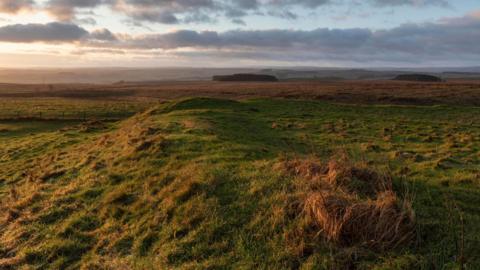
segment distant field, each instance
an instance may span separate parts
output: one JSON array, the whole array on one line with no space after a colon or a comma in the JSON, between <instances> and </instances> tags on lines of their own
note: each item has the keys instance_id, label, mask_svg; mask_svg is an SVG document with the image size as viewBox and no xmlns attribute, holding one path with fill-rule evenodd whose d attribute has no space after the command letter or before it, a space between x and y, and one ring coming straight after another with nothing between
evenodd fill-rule
<instances>
[{"instance_id":1,"label":"distant field","mask_svg":"<svg viewBox=\"0 0 480 270\"><path fill-rule=\"evenodd\" d=\"M0 196L2 217L0 221L0 269L7 269L384 269L462 269L478 269L480 265L480 124L479 88L477 83L419 84L381 82L341 83L217 84L196 82L145 86L79 86L78 91L129 91L130 95L77 95L73 99L67 95L48 97L51 90L37 86L42 98L35 97L29 87L2 88L0 114L14 116L0 121ZM351 199L363 206L383 202L369 193L373 180L383 175L392 177L393 186L387 190L396 193L399 201L411 202L414 213L415 228L405 227L414 237L402 242L384 243L381 236L346 234L336 240L307 212L308 194L318 194L318 182L328 176L340 181L348 181L355 193ZM16 119L15 112L33 116L49 110L74 115L87 111L87 119ZM339 153L346 153L351 163L342 163L355 177L331 165ZM235 99L196 98L157 103L163 100L202 95ZM115 121L95 121L116 113ZM360 171L368 182L355 179ZM29 97L12 96L21 93ZM356 226L360 230L366 223ZM128 117L137 111L142 113Z\"/></svg>"},{"instance_id":2,"label":"distant field","mask_svg":"<svg viewBox=\"0 0 480 270\"><path fill-rule=\"evenodd\" d=\"M189 97L211 97L235 99L246 99L260 97L287 98L292 99L310 99L345 103L423 105L444 104L480 106L480 81L456 81L441 83L429 83L382 81L341 81L337 82L319 81L305 81L256 83L240 82L201 82L167 82L145 83L133 83L113 85L64 84L54 85L22 85L0 84L0 98L1 106L7 106L6 98L26 100L25 99L43 98L72 99L118 101L151 102Z\"/></svg>"},{"instance_id":3,"label":"distant field","mask_svg":"<svg viewBox=\"0 0 480 270\"><path fill-rule=\"evenodd\" d=\"M0 98L0 120L31 119L51 119L66 120L71 119L81 120L96 119L123 119L133 115L138 112L146 109L158 103L152 100L147 101L121 100L93 99L93 100L82 99L50 98Z\"/></svg>"},{"instance_id":4,"label":"distant field","mask_svg":"<svg viewBox=\"0 0 480 270\"><path fill-rule=\"evenodd\" d=\"M392 79L398 75L415 73L428 74L440 77L447 80L480 80L480 68L476 67L464 68L437 68L415 69L410 68L404 69L375 69L371 70L367 69L315 68L270 68L264 69L252 68L134 68L90 68L12 69L0 68L0 82L7 83L22 83L31 84L52 83L56 84L75 83L85 83L108 84L125 81L130 82L187 81L210 81L215 75L228 75L242 73L250 73L272 75L283 81L296 80L338 81L345 80L387 80Z\"/></svg>"}]
</instances>

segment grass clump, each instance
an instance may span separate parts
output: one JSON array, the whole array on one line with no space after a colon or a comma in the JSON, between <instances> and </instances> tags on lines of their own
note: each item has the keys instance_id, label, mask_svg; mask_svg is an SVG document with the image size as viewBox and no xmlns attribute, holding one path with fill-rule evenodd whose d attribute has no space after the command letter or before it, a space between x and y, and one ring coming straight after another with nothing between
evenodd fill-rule
<instances>
[{"instance_id":1,"label":"grass clump","mask_svg":"<svg viewBox=\"0 0 480 270\"><path fill-rule=\"evenodd\" d=\"M337 193L327 192L315 192L309 195L305 200L304 211L327 238L330 241L344 245L360 245L382 250L389 250L410 242L414 237L414 219L408 203L401 202L395 194L391 192L379 193L375 199L368 201L360 201L345 194Z\"/></svg>"},{"instance_id":2,"label":"grass clump","mask_svg":"<svg viewBox=\"0 0 480 270\"><path fill-rule=\"evenodd\" d=\"M415 218L410 199L400 198L392 188L391 178L380 174L369 168L353 165L346 157L331 159L326 166L314 159L287 161L284 166L287 172L298 178L297 189L300 189L299 198L299 210L305 216L307 229L304 231L311 231L315 234L321 234L329 241L341 246L360 246L383 251L390 250L403 245L408 245L415 237Z\"/></svg>"}]
</instances>

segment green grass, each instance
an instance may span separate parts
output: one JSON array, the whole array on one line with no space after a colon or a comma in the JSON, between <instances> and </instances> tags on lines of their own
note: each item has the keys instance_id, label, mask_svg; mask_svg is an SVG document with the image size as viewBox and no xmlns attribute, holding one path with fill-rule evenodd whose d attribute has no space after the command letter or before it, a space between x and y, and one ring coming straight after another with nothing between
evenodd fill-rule
<instances>
[{"instance_id":1,"label":"green grass","mask_svg":"<svg viewBox=\"0 0 480 270\"><path fill-rule=\"evenodd\" d=\"M342 105L315 101L258 99L239 102L226 100L196 98L167 103L123 121L107 123L100 128L85 129L80 123L64 121L0 122L0 145L0 195L3 211L11 216L0 224L0 262L8 260L12 268L26 266L36 269L89 269L120 268L125 265L133 269L321 269L344 268L348 265L358 269L459 269L460 242L463 237L467 270L480 268L480 154L480 107ZM413 195L417 224L417 240L412 245L382 253L351 247L339 247L318 239L302 239L294 233L302 221L287 211L294 179L273 169L281 157L315 155L327 161L335 152L347 150L354 160L364 161L378 170L390 172L394 177L396 190L406 190ZM301 247L302 241L307 241L307 246Z\"/></svg>"},{"instance_id":2,"label":"green grass","mask_svg":"<svg viewBox=\"0 0 480 270\"><path fill-rule=\"evenodd\" d=\"M95 118L104 119L122 119L131 116L137 112L145 109L158 103L151 100L147 101L123 100L94 99L54 98L4 98L0 99L0 119L6 120L22 118L47 119L56 119L63 120L67 119L80 120Z\"/></svg>"}]
</instances>

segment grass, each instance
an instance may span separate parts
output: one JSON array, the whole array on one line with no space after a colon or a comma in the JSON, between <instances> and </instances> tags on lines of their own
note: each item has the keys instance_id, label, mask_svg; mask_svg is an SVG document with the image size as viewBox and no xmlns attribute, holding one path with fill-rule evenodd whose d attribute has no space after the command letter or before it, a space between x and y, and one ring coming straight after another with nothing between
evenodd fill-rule
<instances>
[{"instance_id":1,"label":"grass","mask_svg":"<svg viewBox=\"0 0 480 270\"><path fill-rule=\"evenodd\" d=\"M72 101L84 101L83 106L90 106L90 100L94 104L105 103L105 108L117 104L132 105L161 100L176 100L181 98L202 97L233 99L272 98L305 99L339 102L343 103L416 105L433 105L438 104L480 106L480 82L473 80L455 80L439 83L409 82L385 80L359 80L327 81L317 80L293 81L271 82L223 82L201 81L165 81L124 84L89 85L73 84L36 85L22 84L0 84L0 117L2 112L2 106L11 107L10 104L15 103L21 106L25 101L35 106L39 102L45 103L54 102L61 103L64 98L68 100L67 104ZM41 112L42 107L36 107L35 113ZM68 106L65 112L71 111Z\"/></svg>"},{"instance_id":2,"label":"grass","mask_svg":"<svg viewBox=\"0 0 480 270\"><path fill-rule=\"evenodd\" d=\"M0 224L0 268L67 269L123 269L175 268L182 269L346 269L462 269L480 268L478 252L480 245L480 168L480 109L476 107L446 105L428 106L368 105L335 104L321 101L260 99L240 101L205 98L196 98L167 102L127 119L116 122L34 121L1 121L0 144L0 190L1 210L5 215ZM346 245L330 241L320 230L305 225L306 219L295 208L299 177L277 169L282 160L312 158L324 163L338 152L346 152L354 163L361 163L377 172L384 172L392 177L392 189L400 197L410 193L415 217L416 237L410 243L381 251L355 243ZM366 188L355 181L353 188Z\"/></svg>"},{"instance_id":3,"label":"grass","mask_svg":"<svg viewBox=\"0 0 480 270\"><path fill-rule=\"evenodd\" d=\"M30 120L82 120L95 118L100 119L111 119L116 120L125 118L131 116L137 112L156 104L155 100L143 101L129 100L101 99L97 98L85 99L78 98L38 97L27 98L19 97L0 98L0 120L8 120L12 121L17 119ZM0 125L0 130L3 128Z\"/></svg>"}]
</instances>

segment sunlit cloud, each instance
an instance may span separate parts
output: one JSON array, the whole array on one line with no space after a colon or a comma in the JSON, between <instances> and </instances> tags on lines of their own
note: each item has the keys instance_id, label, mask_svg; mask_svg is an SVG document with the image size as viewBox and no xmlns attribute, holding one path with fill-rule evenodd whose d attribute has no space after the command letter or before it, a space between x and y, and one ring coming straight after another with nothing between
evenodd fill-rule
<instances>
[{"instance_id":1,"label":"sunlit cloud","mask_svg":"<svg viewBox=\"0 0 480 270\"><path fill-rule=\"evenodd\" d=\"M56 59L55 55L72 56L73 63L79 63L73 56L94 61L96 57L113 60L151 57L153 63L159 58L177 64L180 58L183 62L208 62L217 63L231 59L242 62L301 64L307 62L349 64L355 63L389 65L400 63L426 65L447 62L452 59L467 64L480 60L480 48L475 45L480 43L480 11L472 10L462 16L441 17L427 22L414 22L399 24L392 27L339 27L311 25L310 27L294 28L292 23L299 19L298 14L312 14L325 8L330 9L356 4L385 12L384 7L443 8L451 4L444 0L368 0L360 3L356 1L310 0L295 1L291 0L242 0L238 1L222 0L69 0L5 1L0 6L3 20L0 20L0 53L12 53L18 56L23 53L49 55ZM258 29L251 22L265 20L270 17L290 22L277 27ZM232 29L217 27L226 21L231 21ZM141 31L124 22L135 23L144 26ZM350 12L344 12L341 20L349 20ZM18 50L22 47L30 50Z\"/></svg>"},{"instance_id":2,"label":"sunlit cloud","mask_svg":"<svg viewBox=\"0 0 480 270\"><path fill-rule=\"evenodd\" d=\"M35 2L32 0L4 0L0 1L0 12L14 14L20 12L20 11L29 10L33 9Z\"/></svg>"}]
</instances>

